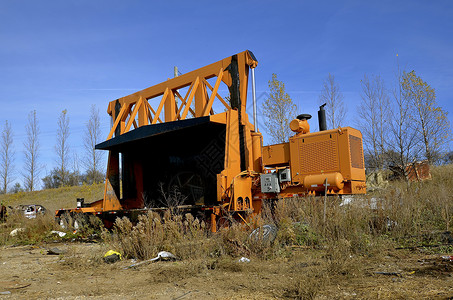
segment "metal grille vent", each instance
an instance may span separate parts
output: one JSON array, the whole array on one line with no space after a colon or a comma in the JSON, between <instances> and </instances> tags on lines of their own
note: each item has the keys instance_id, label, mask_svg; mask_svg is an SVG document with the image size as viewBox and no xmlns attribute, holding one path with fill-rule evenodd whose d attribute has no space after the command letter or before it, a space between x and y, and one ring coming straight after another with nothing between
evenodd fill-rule
<instances>
[{"instance_id":1,"label":"metal grille vent","mask_svg":"<svg viewBox=\"0 0 453 300\"><path fill-rule=\"evenodd\" d=\"M351 166L355 168L356 168L364 169L363 156L362 142L361 138L355 136L349 135L350 157L351 155Z\"/></svg>"},{"instance_id":2,"label":"metal grille vent","mask_svg":"<svg viewBox=\"0 0 453 300\"><path fill-rule=\"evenodd\" d=\"M337 146L335 140L327 140L322 142L310 143L300 143L300 151L301 155L300 159L301 165L301 172L304 173L320 172L321 170L325 172L334 171L339 169L338 163Z\"/></svg>"}]
</instances>

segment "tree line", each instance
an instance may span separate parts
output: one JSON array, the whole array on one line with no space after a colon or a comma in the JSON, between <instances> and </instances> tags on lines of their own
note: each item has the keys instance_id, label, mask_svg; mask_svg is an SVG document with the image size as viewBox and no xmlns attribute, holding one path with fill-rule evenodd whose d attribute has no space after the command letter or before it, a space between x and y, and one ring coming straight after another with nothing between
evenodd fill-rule
<instances>
[{"instance_id":1,"label":"tree line","mask_svg":"<svg viewBox=\"0 0 453 300\"><path fill-rule=\"evenodd\" d=\"M73 153L73 163L71 167L71 150L68 139L70 135L70 120L66 109L61 112L58 118L57 123L56 139L54 147L55 157L55 167L41 179L41 174L44 167L40 160L41 156L40 131L39 122L36 110L31 111L28 115L27 122L25 128L26 137L24 141L22 150L23 166L19 173L22 180L22 186L18 181L11 189L11 184L17 179L15 175L17 170L14 163L17 154L14 147L13 133L10 122L6 121L1 132L0 139L0 193L16 192L21 191L33 191L37 189L41 186L45 189L50 188L57 188L63 186L69 186L80 185L84 183L90 184L102 182L104 178L102 160L102 152L95 150L95 145L101 141L101 132L99 111L95 105L91 105L89 120L85 124L83 139L83 154L80 160L76 153ZM79 166L80 161L85 172L82 173Z\"/></svg>"},{"instance_id":2,"label":"tree line","mask_svg":"<svg viewBox=\"0 0 453 300\"><path fill-rule=\"evenodd\" d=\"M360 82L360 103L353 106L356 110L354 119L355 125L363 134L365 163L368 170L376 170L385 169L391 166L402 166L420 160L427 160L431 164L453 163L453 153L448 149L451 141L451 130L449 121L447 117L448 113L437 104L435 90L414 71L401 71L398 66L396 79L390 88L379 75L364 75ZM271 138L271 143L285 143L292 134L289 130L288 122L295 117L297 107L292 101L290 97L284 90L284 84L277 79L277 75L273 74L269 84L269 96L262 105L265 122L265 129ZM346 108L344 102L344 97L333 74L329 74L324 81L319 97L319 104L325 104L328 129L332 129L345 125Z\"/></svg>"}]
</instances>

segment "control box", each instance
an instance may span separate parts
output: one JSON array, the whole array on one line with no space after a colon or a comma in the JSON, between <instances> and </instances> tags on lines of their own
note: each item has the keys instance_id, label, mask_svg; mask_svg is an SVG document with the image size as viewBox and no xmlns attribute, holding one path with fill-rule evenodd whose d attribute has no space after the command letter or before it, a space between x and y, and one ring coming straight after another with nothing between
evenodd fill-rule
<instances>
[{"instance_id":1,"label":"control box","mask_svg":"<svg viewBox=\"0 0 453 300\"><path fill-rule=\"evenodd\" d=\"M264 193L279 193L280 191L279 181L277 173L270 173L266 174L262 174L260 175L261 183L261 191Z\"/></svg>"},{"instance_id":2,"label":"control box","mask_svg":"<svg viewBox=\"0 0 453 300\"><path fill-rule=\"evenodd\" d=\"M282 169L284 170L279 170L278 173L279 178L279 182L287 182L291 181L291 176L290 169Z\"/></svg>"}]
</instances>

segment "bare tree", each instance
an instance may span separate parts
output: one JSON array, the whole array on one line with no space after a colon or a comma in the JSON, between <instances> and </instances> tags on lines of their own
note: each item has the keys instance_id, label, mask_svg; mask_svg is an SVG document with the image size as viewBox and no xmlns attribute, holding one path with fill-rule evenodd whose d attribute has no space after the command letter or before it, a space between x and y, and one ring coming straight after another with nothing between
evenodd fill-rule
<instances>
[{"instance_id":1,"label":"bare tree","mask_svg":"<svg viewBox=\"0 0 453 300\"><path fill-rule=\"evenodd\" d=\"M338 83L336 83L334 75L329 73L326 79L323 84L323 88L319 100L320 104L326 103L326 112L327 126L331 129L341 126L345 118L346 112L343 100L343 95L340 90Z\"/></svg>"},{"instance_id":2,"label":"bare tree","mask_svg":"<svg viewBox=\"0 0 453 300\"><path fill-rule=\"evenodd\" d=\"M418 154L416 150L417 140L417 135L413 121L413 110L410 102L408 98L403 96L402 79L403 77L398 65L397 76L397 85L393 92L394 104L392 107L390 125L390 136L388 146L388 152L386 157L389 161L390 164L404 166L409 163L414 161Z\"/></svg>"},{"instance_id":3,"label":"bare tree","mask_svg":"<svg viewBox=\"0 0 453 300\"><path fill-rule=\"evenodd\" d=\"M7 121L5 121L5 125L2 132L1 136L0 155L0 177L2 186L1 193L7 193L9 184L13 181L13 177L14 167L13 165L15 152L13 148L13 135L10 123Z\"/></svg>"},{"instance_id":4,"label":"bare tree","mask_svg":"<svg viewBox=\"0 0 453 300\"><path fill-rule=\"evenodd\" d=\"M58 119L57 124L57 139L55 147L55 151L57 155L58 175L61 180L61 185L65 185L68 181L69 176L69 172L68 168L70 148L69 147L68 140L70 132L69 131L69 119L67 115L67 111L65 108L61 113Z\"/></svg>"},{"instance_id":5,"label":"bare tree","mask_svg":"<svg viewBox=\"0 0 453 300\"><path fill-rule=\"evenodd\" d=\"M37 179L41 170L41 169L38 163L39 154L39 150L40 146L38 138L39 132L38 120L36 114L36 110L29 112L28 118L28 122L26 126L26 134L27 136L24 142L24 186L26 191L33 191L37 186Z\"/></svg>"},{"instance_id":6,"label":"bare tree","mask_svg":"<svg viewBox=\"0 0 453 300\"><path fill-rule=\"evenodd\" d=\"M265 129L270 136L273 143L282 143L287 142L292 133L289 126L289 122L294 118L298 107L293 103L291 98L285 91L285 87L284 83L278 80L276 74L272 74L272 80L269 81L269 87L270 91L269 96L262 105L263 114L265 118L265 123L266 127Z\"/></svg>"},{"instance_id":7,"label":"bare tree","mask_svg":"<svg viewBox=\"0 0 453 300\"><path fill-rule=\"evenodd\" d=\"M365 149L369 157L369 162L372 164L367 168L383 169L385 160L383 155L386 151L386 145L388 129L388 120L390 116L389 103L389 98L383 81L380 76L371 76L371 80L366 74L361 81L362 92L361 95L362 101L359 106L358 113L359 120L358 125L364 137L364 143Z\"/></svg>"},{"instance_id":8,"label":"bare tree","mask_svg":"<svg viewBox=\"0 0 453 300\"><path fill-rule=\"evenodd\" d=\"M403 74L401 83L402 87L402 95L407 101L411 103L414 110L413 117L413 121L417 126L416 131L418 135L423 154L430 163L433 163L441 158L441 152L449 143L451 136L451 128L447 117L447 113L437 106L436 101L436 97L434 89L415 74L415 71Z\"/></svg>"},{"instance_id":9,"label":"bare tree","mask_svg":"<svg viewBox=\"0 0 453 300\"><path fill-rule=\"evenodd\" d=\"M102 166L102 152L95 150L95 145L101 141L101 132L99 111L94 104L93 106L92 104L90 112L90 117L86 125L85 133L84 138L84 143L85 153L84 166L86 170L87 178L88 183L97 183L103 181Z\"/></svg>"}]
</instances>

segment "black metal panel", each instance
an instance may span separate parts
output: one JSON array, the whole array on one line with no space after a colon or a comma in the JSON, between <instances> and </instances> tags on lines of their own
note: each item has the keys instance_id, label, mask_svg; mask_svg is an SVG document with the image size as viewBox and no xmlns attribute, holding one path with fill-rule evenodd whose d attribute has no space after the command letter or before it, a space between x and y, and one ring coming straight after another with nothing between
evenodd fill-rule
<instances>
[{"instance_id":1,"label":"black metal panel","mask_svg":"<svg viewBox=\"0 0 453 300\"><path fill-rule=\"evenodd\" d=\"M166 205L168 201L174 201L175 193L173 188L175 184L183 185L179 190L185 200L180 204L189 205L210 205L216 202L217 188L217 175L224 169L225 151L225 125L209 121L209 117L204 117L155 125L144 126L98 145L98 149L112 149L121 153L124 159L122 168L123 172L123 192L125 197L134 199L142 195L147 207L161 207ZM135 174L134 166L141 165L142 175L138 175L132 179L131 174ZM143 194L139 195L134 190L136 184L143 187Z\"/></svg>"},{"instance_id":2,"label":"black metal panel","mask_svg":"<svg viewBox=\"0 0 453 300\"><path fill-rule=\"evenodd\" d=\"M255 56L252 51L248 50L247 50L251 57L254 61L258 61L257 60Z\"/></svg>"},{"instance_id":3,"label":"black metal panel","mask_svg":"<svg viewBox=\"0 0 453 300\"><path fill-rule=\"evenodd\" d=\"M240 84L239 71L237 55L233 55L231 58L231 62L230 64L226 69L230 74L232 82L230 87L229 85L230 99L230 104L231 108L236 109L240 109L241 104L240 93Z\"/></svg>"},{"instance_id":4,"label":"black metal panel","mask_svg":"<svg viewBox=\"0 0 453 300\"><path fill-rule=\"evenodd\" d=\"M149 125L143 126L133 130L96 145L95 149L102 150L106 150L119 149L123 145L131 142L135 142L153 136L179 130L186 128L208 123L210 122L210 117L208 116L206 117L202 117L171 122L167 122L159 124Z\"/></svg>"},{"instance_id":5,"label":"black metal panel","mask_svg":"<svg viewBox=\"0 0 453 300\"><path fill-rule=\"evenodd\" d=\"M197 126L193 126L144 139L137 143L132 143L121 152L131 153L137 162L143 166L143 181L145 201L148 207L160 207L164 204L165 200L162 194L162 188L171 198L173 195L173 185L179 182L184 185L186 181L190 181L179 191L187 197L183 204L199 204L203 203L206 205L215 203L217 191L217 176L225 167L224 163L225 157L225 125L212 122L208 122Z\"/></svg>"},{"instance_id":6,"label":"black metal panel","mask_svg":"<svg viewBox=\"0 0 453 300\"><path fill-rule=\"evenodd\" d=\"M245 142L244 125L242 125L242 112L241 114L242 106L242 100L240 97L240 86L241 82L240 81L238 61L237 55L233 55L231 58L231 62L229 66L225 69L229 71L231 76L232 82L231 86L229 86L230 98L230 104L231 108L238 110L239 131L240 155L240 164L241 170L246 170L245 146Z\"/></svg>"},{"instance_id":7,"label":"black metal panel","mask_svg":"<svg viewBox=\"0 0 453 300\"><path fill-rule=\"evenodd\" d=\"M325 102L324 104L320 106L320 108L318 112L318 119L319 127L319 131L323 131L327 130L326 115L326 113L324 107L326 104Z\"/></svg>"}]
</instances>

